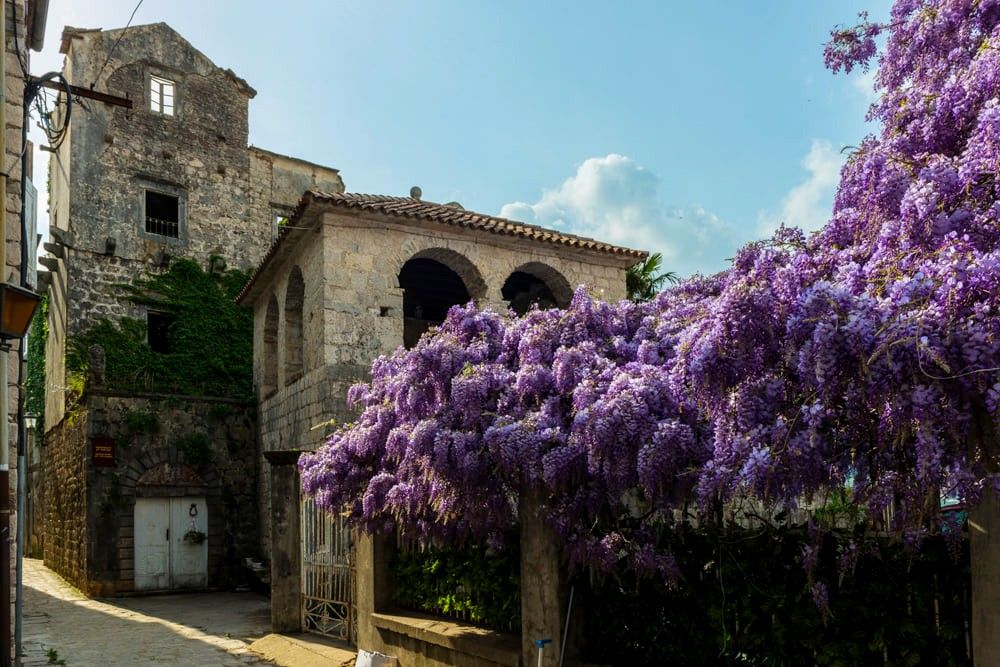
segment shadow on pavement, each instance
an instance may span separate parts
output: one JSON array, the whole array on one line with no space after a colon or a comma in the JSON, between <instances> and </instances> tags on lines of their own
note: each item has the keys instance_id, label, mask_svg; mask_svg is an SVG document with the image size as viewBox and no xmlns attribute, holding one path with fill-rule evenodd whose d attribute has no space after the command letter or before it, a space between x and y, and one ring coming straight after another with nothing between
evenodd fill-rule
<instances>
[{"instance_id":1,"label":"shadow on pavement","mask_svg":"<svg viewBox=\"0 0 1000 667\"><path fill-rule=\"evenodd\" d=\"M267 598L251 593L212 593L164 595L154 597L93 600L87 598L37 561L26 559L23 646L25 667L53 664L49 658L56 657L67 665L175 665L179 667L230 667L268 664L246 648L248 642L267 633L269 617Z\"/></svg>"}]
</instances>

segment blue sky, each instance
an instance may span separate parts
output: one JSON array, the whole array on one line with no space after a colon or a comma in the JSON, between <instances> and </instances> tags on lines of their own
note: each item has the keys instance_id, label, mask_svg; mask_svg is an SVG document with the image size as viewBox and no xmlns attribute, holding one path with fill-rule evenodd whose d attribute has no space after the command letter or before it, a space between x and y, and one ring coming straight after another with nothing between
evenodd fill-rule
<instances>
[{"instance_id":1,"label":"blue sky","mask_svg":"<svg viewBox=\"0 0 1000 667\"><path fill-rule=\"evenodd\" d=\"M832 75L822 67L822 47L832 25L850 22L864 8L877 20L888 15L888 2L711 1L699 2L333 2L221 0L145 0L133 20L137 25L165 20L219 65L233 69L259 91L250 108L250 143L339 168L349 191L403 195L419 184L426 200L460 202L466 207L664 253L665 267L685 274L722 269L738 245L768 233L781 220L814 230L828 215L844 146L856 144L868 130L863 117L870 99L870 77ZM125 26L136 0L51 0L45 49L32 57L35 73L60 68L59 37L63 26L115 28Z\"/></svg>"}]
</instances>

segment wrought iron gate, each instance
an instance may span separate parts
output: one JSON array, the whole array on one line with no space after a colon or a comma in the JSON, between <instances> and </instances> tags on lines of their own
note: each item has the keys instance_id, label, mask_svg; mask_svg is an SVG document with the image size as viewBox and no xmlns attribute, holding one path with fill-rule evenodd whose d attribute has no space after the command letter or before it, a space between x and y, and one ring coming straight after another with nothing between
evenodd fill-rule
<instances>
[{"instance_id":1,"label":"wrought iron gate","mask_svg":"<svg viewBox=\"0 0 1000 667\"><path fill-rule=\"evenodd\" d=\"M330 513L318 508L310 498L302 502L301 512L303 629L352 643L356 642L355 562L351 532L343 516Z\"/></svg>"}]
</instances>

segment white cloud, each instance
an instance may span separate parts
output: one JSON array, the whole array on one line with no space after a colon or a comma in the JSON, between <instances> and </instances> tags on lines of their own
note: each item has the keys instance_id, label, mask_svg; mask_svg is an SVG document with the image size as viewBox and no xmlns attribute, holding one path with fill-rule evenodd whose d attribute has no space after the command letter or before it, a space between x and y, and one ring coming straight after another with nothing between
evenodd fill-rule
<instances>
[{"instance_id":1,"label":"white cloud","mask_svg":"<svg viewBox=\"0 0 1000 667\"><path fill-rule=\"evenodd\" d=\"M536 203L514 202L502 206L500 216L555 228L569 232L639 249L662 252L664 259L664 268L685 276L697 271L708 273L724 268L738 245L734 231L727 223L699 206L669 207L662 199L659 177L622 154L588 158L557 189L545 190Z\"/></svg>"},{"instance_id":2,"label":"white cloud","mask_svg":"<svg viewBox=\"0 0 1000 667\"><path fill-rule=\"evenodd\" d=\"M850 77L850 82L854 89L862 95L866 103L871 104L877 101L878 94L875 88L876 67L872 67L866 72L860 71L857 75Z\"/></svg>"},{"instance_id":3,"label":"white cloud","mask_svg":"<svg viewBox=\"0 0 1000 667\"><path fill-rule=\"evenodd\" d=\"M813 140L810 150L803 160L802 165L808 173L808 177L789 191L782 201L780 211L776 214L771 211L759 211L757 231L759 235L764 237L769 236L783 223L788 226L799 227L808 231L819 229L828 221L832 210L832 198L839 180L840 173L845 157L833 148L830 142L825 140Z\"/></svg>"}]
</instances>

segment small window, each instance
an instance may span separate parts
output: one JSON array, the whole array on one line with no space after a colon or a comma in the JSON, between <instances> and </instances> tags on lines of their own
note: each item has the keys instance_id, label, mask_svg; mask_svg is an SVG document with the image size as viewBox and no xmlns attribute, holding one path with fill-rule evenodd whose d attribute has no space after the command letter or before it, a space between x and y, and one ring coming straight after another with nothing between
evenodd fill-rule
<instances>
[{"instance_id":1,"label":"small window","mask_svg":"<svg viewBox=\"0 0 1000 667\"><path fill-rule=\"evenodd\" d=\"M154 112L170 116L174 116L174 96L175 84L173 81L156 76L150 76L150 109Z\"/></svg>"},{"instance_id":2,"label":"small window","mask_svg":"<svg viewBox=\"0 0 1000 667\"><path fill-rule=\"evenodd\" d=\"M173 316L163 313L151 311L147 313L147 341L151 349L155 352L165 354L170 353L169 329L174 320Z\"/></svg>"},{"instance_id":3,"label":"small window","mask_svg":"<svg viewBox=\"0 0 1000 667\"><path fill-rule=\"evenodd\" d=\"M145 229L147 233L173 238L179 238L179 197L150 190L145 190Z\"/></svg>"}]
</instances>

